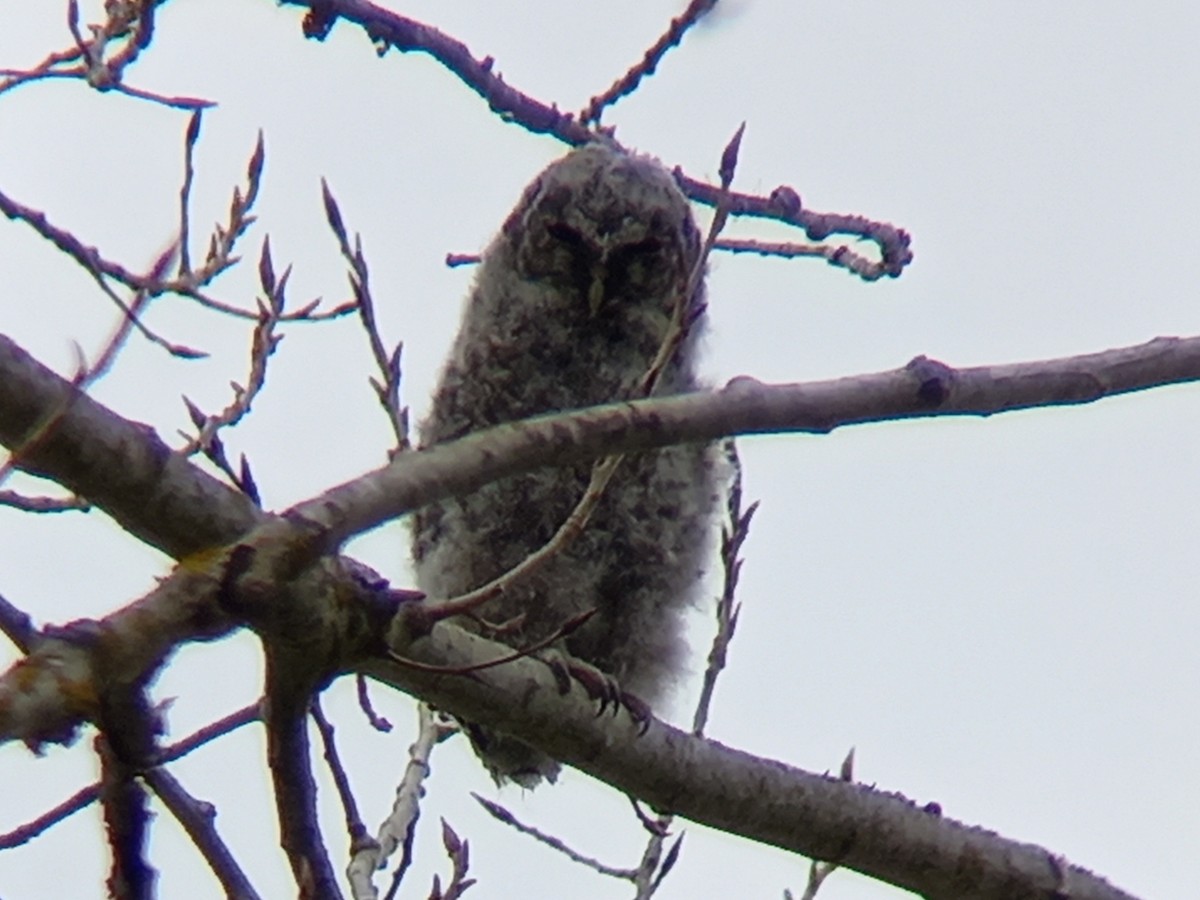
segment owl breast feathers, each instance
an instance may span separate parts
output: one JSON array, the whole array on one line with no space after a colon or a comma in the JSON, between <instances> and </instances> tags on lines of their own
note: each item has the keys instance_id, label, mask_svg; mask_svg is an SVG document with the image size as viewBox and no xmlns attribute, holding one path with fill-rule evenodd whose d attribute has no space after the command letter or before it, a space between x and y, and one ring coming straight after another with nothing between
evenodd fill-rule
<instances>
[{"instance_id":1,"label":"owl breast feathers","mask_svg":"<svg viewBox=\"0 0 1200 900\"><path fill-rule=\"evenodd\" d=\"M600 144L588 144L552 164L533 181L483 257L459 330L420 432L427 447L514 419L631 398L655 357L700 251L699 236L688 203L669 172L655 161ZM615 678L620 687L653 706L684 667L683 615L694 599L711 539L711 518L718 491L717 456L712 446L695 444L628 456L616 471L586 530L549 563L479 610L480 622L463 624L518 648L551 636L568 619L593 607L598 613L563 642L565 652ZM495 482L469 495L429 505L413 515L413 550L419 588L442 600L471 590L514 567L550 539L586 490L590 464L545 469ZM528 787L557 773L559 764L518 740L464 722L476 750L498 782L510 779ZM658 395L696 390L695 354L703 319L703 289L699 286L687 303L695 319L659 382ZM501 633L487 626L510 623Z\"/></svg>"}]
</instances>

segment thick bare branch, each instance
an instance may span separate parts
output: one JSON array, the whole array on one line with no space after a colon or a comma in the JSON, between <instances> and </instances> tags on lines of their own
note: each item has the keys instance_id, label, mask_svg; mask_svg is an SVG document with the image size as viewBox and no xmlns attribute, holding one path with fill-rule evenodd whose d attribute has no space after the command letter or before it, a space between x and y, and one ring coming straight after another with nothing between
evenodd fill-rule
<instances>
[{"instance_id":1,"label":"thick bare branch","mask_svg":"<svg viewBox=\"0 0 1200 900\"><path fill-rule=\"evenodd\" d=\"M307 723L309 700L320 687L305 678L305 661L292 658L296 649L264 640L266 655L266 694L270 699L265 709L264 721L267 737L267 759L273 784L280 843L288 858L299 895L339 900L343 895L317 820L315 780L311 769Z\"/></svg>"},{"instance_id":2,"label":"thick bare branch","mask_svg":"<svg viewBox=\"0 0 1200 900\"><path fill-rule=\"evenodd\" d=\"M628 402L533 418L483 431L431 449L402 455L387 467L336 488L292 511L328 529L328 538L335 544L436 499L467 493L497 479L545 465L566 465L614 453L642 451L684 442L705 441L738 434L787 433L823 434L843 426L900 419L993 414L1035 407L1080 404L1151 387L1200 380L1200 338L1158 338L1145 344L1091 354L1035 362L956 369L920 356L899 369L820 382L769 385L742 376L717 391Z\"/></svg>"},{"instance_id":3,"label":"thick bare branch","mask_svg":"<svg viewBox=\"0 0 1200 900\"><path fill-rule=\"evenodd\" d=\"M394 664L381 657L361 663L365 673L481 723L504 727L593 775L660 808L727 831L846 866L933 897L973 897L1050 896L1051 856L1040 848L1017 844L949 820L899 797L744 754L655 722L639 737L639 725L627 716L596 718L593 701L580 688L563 695L547 665L527 658L465 677L439 675ZM442 622L427 636L392 645L403 654L433 664L467 666L505 649ZM1128 897L1081 869L1065 868L1073 900ZM347 603L346 592L339 592L339 603ZM969 870L974 881L960 881Z\"/></svg>"},{"instance_id":4,"label":"thick bare branch","mask_svg":"<svg viewBox=\"0 0 1200 900\"><path fill-rule=\"evenodd\" d=\"M982 415L1040 405L1080 403L1157 385L1200 379L1200 339L1160 339L1134 347L1060 360L956 370L921 357L891 372L818 383L772 386L742 378L713 393L619 404L506 425L432 449L402 455L388 467L333 490L279 517L206 566L200 557L184 565L153 594L99 622L40 639L33 654L0 679L0 736L30 741L62 740L80 720L95 717L96 664L80 630L103 632L107 665L130 681L145 677L178 642L224 633L237 621L255 620L267 633L279 625L281 611L268 608L281 592L262 588L259 610L239 609L231 621L220 596L228 586L227 560L239 551L261 555L265 562L245 569L251 579L278 575L283 562L298 575L316 554L358 531L417 506L527 469L737 433L780 431L826 432L841 425L917 416ZM317 589L294 607L298 584L287 590L287 617L314 615L322 666L355 668L481 724L498 726L657 807L738 834L838 863L935 897L1049 895L1051 878L1066 877L1073 898L1125 896L1084 871L1058 865L1047 852L959 825L901 799L742 754L653 722L643 738L629 718L596 720L593 703L576 690L564 697L544 664L524 658L463 677L390 663L379 645L384 619L374 587L339 565L316 567ZM60 426L37 445L38 458L19 461L88 495L92 478L131 478L143 497L158 497L164 478L195 486L199 475L183 464L172 470L158 439L80 395L68 407ZM0 438L16 444L47 410L61 409L67 384L0 339ZM420 616L396 619L390 650L437 667L472 667L506 651L443 622L422 632ZM212 520L200 491L189 506L166 505L177 518L172 528ZM155 526L120 506L129 500L106 493L120 515L153 534ZM224 505L236 493L216 484L211 502ZM240 603L254 603L254 585L236 591ZM240 521L253 525L255 512L239 505ZM979 875L969 886L957 880L968 868Z\"/></svg>"},{"instance_id":5,"label":"thick bare branch","mask_svg":"<svg viewBox=\"0 0 1200 900\"><path fill-rule=\"evenodd\" d=\"M652 805L723 830L843 865L935 897L984 897L1039 896L1046 883L1049 853L955 823L899 798L734 751L655 722L639 737L639 724L626 715L596 718L594 703L581 688L562 694L550 668L529 658L473 673L470 678L426 671L367 654L372 636L360 634L351 652L359 658L354 668L471 720L502 728ZM90 695L94 673L88 672L88 648L77 641L43 639L20 671L11 671L0 682L0 732L31 739L5 711L33 698L40 701L41 727L62 726L90 713L75 703ZM136 626L157 614L178 635L190 623L171 620L165 613L185 600L195 609L219 610L222 577L198 577L183 567L154 594L103 622L106 656L133 659L145 637ZM391 650L435 666L473 666L506 650L443 622L427 634L413 635L401 620L392 631ZM367 608L376 599L372 589L349 578L346 584L328 584L326 609ZM1083 870L1066 868L1074 899L1125 897ZM352 627L322 635L325 645L355 642ZM968 884L960 880L964 871L975 873ZM34 738L53 740L43 729ZM290 752L276 759L298 759ZM338 624L331 617L328 633Z\"/></svg>"},{"instance_id":6,"label":"thick bare branch","mask_svg":"<svg viewBox=\"0 0 1200 900\"><path fill-rule=\"evenodd\" d=\"M64 410L61 420L37 445L23 450L17 462L23 470L50 478L101 507L129 533L177 559L201 549L220 546L237 539L264 516L249 500L177 455L148 427L127 421L77 390L73 385L28 356L8 338L0 334L0 442L10 448L22 448L26 436L59 410Z\"/></svg>"},{"instance_id":7,"label":"thick bare branch","mask_svg":"<svg viewBox=\"0 0 1200 900\"><path fill-rule=\"evenodd\" d=\"M104 736L98 735L94 743L101 765L101 786L100 795L105 829L111 856L107 885L109 896L121 900L150 900L154 895L155 872L148 863L147 854L149 814L146 792L135 776L134 770L114 750Z\"/></svg>"},{"instance_id":8,"label":"thick bare branch","mask_svg":"<svg viewBox=\"0 0 1200 900\"><path fill-rule=\"evenodd\" d=\"M770 385L740 377L717 391L615 404L503 425L427 450L404 454L387 466L294 507L292 513L326 530L326 540L334 545L422 505L473 490L496 479L547 465L566 465L611 454L743 434L797 432L823 434L841 426L907 418L996 414L1031 407L1082 404L1123 393L1200 379L1200 338L1157 338L1144 344L1091 354L1033 362L955 369L921 356L899 369L820 382ZM130 423L85 396L75 396L56 431L18 461L21 469L50 477L104 509L134 535L177 557L234 541L263 518L247 499L179 459L151 431ZM0 335L0 442L12 448L50 412L61 409L74 388Z\"/></svg>"},{"instance_id":9,"label":"thick bare branch","mask_svg":"<svg viewBox=\"0 0 1200 900\"><path fill-rule=\"evenodd\" d=\"M631 716L596 717L594 704L578 686L563 696L548 666L538 660L520 659L509 665L474 673L471 678L433 675L386 662L368 661L362 671L403 690L416 693L457 715L516 734L570 764L662 810L723 830L808 856L828 860L932 898L974 898L1051 897L1060 882L1050 852L948 819L903 797L752 756L654 720L643 736ZM402 652L425 662L466 666L495 654L502 647L441 622L427 636L410 642ZM1131 898L1086 870L1066 865L1071 900Z\"/></svg>"}]
</instances>

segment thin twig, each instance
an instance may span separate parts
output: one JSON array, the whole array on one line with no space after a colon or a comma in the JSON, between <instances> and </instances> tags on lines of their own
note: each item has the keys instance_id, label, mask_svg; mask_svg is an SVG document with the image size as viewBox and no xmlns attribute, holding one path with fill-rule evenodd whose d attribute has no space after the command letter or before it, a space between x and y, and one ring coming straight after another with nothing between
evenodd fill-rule
<instances>
[{"instance_id":1,"label":"thin twig","mask_svg":"<svg viewBox=\"0 0 1200 900\"><path fill-rule=\"evenodd\" d=\"M490 814L496 819L520 832L528 835L557 851L573 861L584 865L600 874L624 880L632 880L636 870L613 867L576 851L559 839L521 821L505 808L473 792L471 796Z\"/></svg>"},{"instance_id":2,"label":"thin twig","mask_svg":"<svg viewBox=\"0 0 1200 900\"><path fill-rule=\"evenodd\" d=\"M93 803L99 796L101 786L98 781L77 791L69 797L33 820L9 832L0 834L0 850L9 849L24 844L48 830L54 825ZM255 703L245 707L218 720L160 751L156 759L156 764L161 765L179 758L208 743L243 726L260 720L259 704Z\"/></svg>"},{"instance_id":3,"label":"thin twig","mask_svg":"<svg viewBox=\"0 0 1200 900\"><path fill-rule=\"evenodd\" d=\"M156 759L156 764L161 765L178 759L214 740L247 725L261 720L261 702L254 702L199 729L188 736L162 749Z\"/></svg>"},{"instance_id":4,"label":"thin twig","mask_svg":"<svg viewBox=\"0 0 1200 900\"><path fill-rule=\"evenodd\" d=\"M90 37L85 37L79 23L78 0L69 0L67 7L67 25L73 42L70 49L51 54L41 62L27 70L1 69L0 74L7 79L0 83L0 94L24 84L51 78L82 80L96 90L105 91L113 90L174 108L195 110L216 105L212 101L187 97L170 97L154 92L129 86L123 83L124 72L152 42L156 8L167 0L143 0L139 2L107 2L104 6L108 17L101 23L86 26ZM109 56L108 51L114 47L115 51Z\"/></svg>"},{"instance_id":5,"label":"thin twig","mask_svg":"<svg viewBox=\"0 0 1200 900\"><path fill-rule=\"evenodd\" d=\"M467 841L461 840L444 818L441 821L442 827L443 846L452 863L451 879L444 891L441 887L440 880L435 874L428 900L457 900L475 883L474 879L467 878L469 866L469 845Z\"/></svg>"},{"instance_id":6,"label":"thin twig","mask_svg":"<svg viewBox=\"0 0 1200 900\"><path fill-rule=\"evenodd\" d=\"M457 726L437 714L423 701L417 705L418 723L417 736L408 751L408 761L397 789L391 810L379 829L374 851L365 851L352 859L348 872L353 883L357 869L364 869L364 874L371 873L385 865L393 853L398 853L386 899L391 900L395 897L413 860L413 845L425 790L424 786L431 774L430 761L434 747L459 730Z\"/></svg>"},{"instance_id":7,"label":"thin twig","mask_svg":"<svg viewBox=\"0 0 1200 900\"><path fill-rule=\"evenodd\" d=\"M260 282L266 301L258 304L258 320L252 335L249 373L245 386L233 382L234 398L219 414L207 416L184 397L192 419L199 432L179 451L187 457L201 450L229 476L236 485L257 501L245 462L240 472L235 472L224 455L218 436L221 429L235 425L249 414L253 402L265 386L268 361L283 337L276 333L284 314L286 286L291 272L290 266L277 280L271 259L269 238L264 238L259 265Z\"/></svg>"},{"instance_id":8,"label":"thin twig","mask_svg":"<svg viewBox=\"0 0 1200 900\"><path fill-rule=\"evenodd\" d=\"M120 310L129 323L151 342L163 347L175 356L183 358L198 358L204 355L198 351L169 342L146 327L133 310L119 297L107 283L107 277L113 275L112 266L105 263L96 248L86 246L70 233L51 224L43 213L16 202L0 191L0 212L12 220L26 222L39 234L73 259L91 275L101 289ZM120 269L128 277L114 279L135 286L144 284L146 280Z\"/></svg>"},{"instance_id":9,"label":"thin twig","mask_svg":"<svg viewBox=\"0 0 1200 900\"><path fill-rule=\"evenodd\" d=\"M389 720L379 715L374 709L370 699L367 678L360 673L355 675L356 692L360 708L373 728L380 732L387 733L391 731L393 727Z\"/></svg>"},{"instance_id":10,"label":"thin twig","mask_svg":"<svg viewBox=\"0 0 1200 900\"><path fill-rule=\"evenodd\" d=\"M64 70L56 68L66 63L76 62L82 57L78 47L72 49L49 54L45 59L28 69L14 69L6 68L0 69L0 74L5 80L0 82L0 94L13 90L17 87L42 80L76 78L80 77L86 71L82 66L74 70Z\"/></svg>"},{"instance_id":11,"label":"thin twig","mask_svg":"<svg viewBox=\"0 0 1200 900\"><path fill-rule=\"evenodd\" d=\"M145 289L137 289L129 306L129 313L119 318L110 336L94 362L90 364L83 386L90 386L106 375L115 362L118 355L127 342L134 326L140 324L143 316L150 304L158 295ZM172 244L156 258L144 279L149 282L154 282L161 278L175 255L176 245ZM191 351L201 355L199 351Z\"/></svg>"},{"instance_id":12,"label":"thin twig","mask_svg":"<svg viewBox=\"0 0 1200 900\"><path fill-rule=\"evenodd\" d=\"M310 714L318 729L322 742L325 761L336 788L344 813L346 829L351 848L355 851L362 848L365 839L370 843L374 843L373 839L368 839L366 827L359 812L347 772L338 752L335 737L335 730L323 712L318 695L314 696L310 704Z\"/></svg>"},{"instance_id":13,"label":"thin twig","mask_svg":"<svg viewBox=\"0 0 1200 900\"><path fill-rule=\"evenodd\" d=\"M819 257L835 263L839 262L844 254L852 252L844 245L820 243L804 244L793 242L771 242L754 239L724 238L714 244L714 249L733 254L755 254L767 257L794 258L803 257Z\"/></svg>"},{"instance_id":14,"label":"thin twig","mask_svg":"<svg viewBox=\"0 0 1200 900\"><path fill-rule=\"evenodd\" d=\"M575 631L596 614L597 610L593 608L571 618L561 625L551 634L527 647L515 650L498 658L464 667L431 665L401 656L393 651L388 651L390 658L401 665L414 670L435 674L463 675L491 668L528 657L550 646ZM433 609L432 620L439 620L445 617L443 608L439 606Z\"/></svg>"},{"instance_id":15,"label":"thin twig","mask_svg":"<svg viewBox=\"0 0 1200 900\"><path fill-rule=\"evenodd\" d=\"M142 773L145 781L184 829L222 886L227 897L239 900L257 900L259 896L226 844L220 837L215 826L216 810L211 804L198 801L188 793L174 776L161 768Z\"/></svg>"},{"instance_id":16,"label":"thin twig","mask_svg":"<svg viewBox=\"0 0 1200 900\"><path fill-rule=\"evenodd\" d=\"M603 496L604 489L624 457L619 455L599 460L593 467L589 483L579 501L547 542L529 554L520 562L490 581L471 591L444 601L431 602L427 608L430 615L437 619L464 614L501 595L544 566L557 556L582 533Z\"/></svg>"},{"instance_id":17,"label":"thin twig","mask_svg":"<svg viewBox=\"0 0 1200 900\"><path fill-rule=\"evenodd\" d=\"M879 248L879 259L870 259L842 245L821 254L831 264L845 269L869 282L884 277L898 277L913 258L909 233L889 223L873 221L863 216L820 212L804 207L798 193L790 186L782 185L775 188L767 197L731 191L728 196L728 212L729 216L772 219L803 229L809 241L820 242L834 234L871 241ZM692 199L714 207L720 200L722 188L691 178L676 167L675 176L682 189Z\"/></svg>"},{"instance_id":18,"label":"thin twig","mask_svg":"<svg viewBox=\"0 0 1200 900\"><path fill-rule=\"evenodd\" d=\"M679 45L687 32L706 14L716 6L717 0L691 0L684 12L672 20L662 35L645 53L640 61L634 65L601 94L591 98L587 106L579 113L579 120L583 123L598 122L606 108L614 105L620 98L631 94L637 89L644 78L653 74L664 56L671 48Z\"/></svg>"},{"instance_id":19,"label":"thin twig","mask_svg":"<svg viewBox=\"0 0 1200 900\"><path fill-rule=\"evenodd\" d=\"M194 150L199 137L202 120L202 110L195 110L191 116L185 133L184 154L184 175L180 190L179 271L180 277L186 277L191 271L189 243L189 228L190 222L189 207L190 195L194 177Z\"/></svg>"},{"instance_id":20,"label":"thin twig","mask_svg":"<svg viewBox=\"0 0 1200 900\"><path fill-rule=\"evenodd\" d=\"M736 629L740 609L735 597L742 564L740 552L760 502L754 501L743 513L742 506L742 467L735 442L731 439L725 442L726 457L732 473L731 485L727 501L727 523L722 530L721 560L724 576L722 593L716 608L717 628L710 651L700 694L694 714L693 733L699 735L704 733L717 679L726 664L728 648Z\"/></svg>"},{"instance_id":21,"label":"thin twig","mask_svg":"<svg viewBox=\"0 0 1200 900\"><path fill-rule=\"evenodd\" d=\"M389 353L385 348L375 312L375 306L369 285L369 270L362 248L361 236L356 233L352 249L337 201L327 183L322 178L322 196L328 222L338 240L340 252L350 267L349 278L355 303L368 338L368 342L382 380L370 379L377 398L387 414L396 438L396 451L410 449L408 409L400 403L402 341Z\"/></svg>"},{"instance_id":22,"label":"thin twig","mask_svg":"<svg viewBox=\"0 0 1200 900\"><path fill-rule=\"evenodd\" d=\"M79 497L69 497L65 498L42 496L26 496L13 491L0 490L0 506L6 506L26 512L37 513L54 513L76 511L88 511L93 507L86 499Z\"/></svg>"}]
</instances>

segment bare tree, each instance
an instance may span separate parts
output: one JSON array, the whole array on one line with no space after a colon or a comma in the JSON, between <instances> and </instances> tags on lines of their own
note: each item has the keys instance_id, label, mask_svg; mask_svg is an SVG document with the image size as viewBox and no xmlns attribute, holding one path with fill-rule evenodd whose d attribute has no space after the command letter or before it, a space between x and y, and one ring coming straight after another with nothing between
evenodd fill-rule
<instances>
[{"instance_id":1,"label":"bare tree","mask_svg":"<svg viewBox=\"0 0 1200 900\"><path fill-rule=\"evenodd\" d=\"M111 338L63 378L8 338L0 338L0 439L10 452L3 474L24 473L62 486L52 497L17 488L3 492L4 503L31 516L98 509L133 537L176 561L154 589L98 617L37 627L17 599L0 603L0 624L23 656L0 679L0 735L35 750L70 741L89 725L101 774L97 784L3 836L8 853L89 803L102 805L110 864L107 892L118 897L153 896L156 877L147 853L151 795L177 818L230 897L260 895L214 825L211 808L188 792L171 763L240 727L261 722L282 847L301 897L378 896L378 868L392 864L391 897L411 862L430 753L456 729L438 710L502 730L630 796L647 835L641 862L623 869L604 865L480 797L494 817L649 897L674 868L681 849L671 822L675 816L813 858L805 897L839 866L930 897L1130 897L1054 852L955 821L936 802L920 803L857 780L852 750L836 774L817 774L705 738L710 705L737 624L742 551L756 506L743 501L734 437L751 434L825 434L848 424L999 413L1096 401L1114 395L1200 379L1200 338L1161 339L1113 350L1019 364L953 367L921 355L893 370L823 381L770 385L747 375L710 391L596 407L497 427L425 450L412 449L401 388L401 344L387 337L364 243L330 185L321 194L328 239L343 257L351 291L345 301L295 300L292 272L266 238L249 248L269 167L263 137L252 149L223 221L199 235L192 192L210 99L171 95L136 80L134 64L160 50L167 25L164 0L109 0L96 24L86 24L74 0L67 7L70 42L35 65L1 72L0 95L39 81L70 79L186 116L177 233L145 268L129 267L98 248L103 242L0 189L0 212L60 250L119 310ZM434 604L342 552L348 540L428 504L467 493L505 476L694 441L724 441L737 479L724 513L720 596L702 693L690 730L618 711L598 717L596 699L577 684L564 683L525 646L508 647L469 633L455 623L471 604ZM357 318L374 368L373 388L391 437L377 448L387 464L275 511L261 497L261 462L230 458L228 438L264 398L282 336L307 327L315 337ZM716 6L715 0L693 0L628 70L578 112L559 110L502 79L499 65L433 26L358 0L285 3L304 8L303 34L321 42L336 32L366 35L378 53L428 53L503 121L574 147L606 129L614 106L637 91ZM714 181L675 168L681 190L712 213L705 251L782 257L798 267L817 259L866 282L901 277L913 258L906 230L861 214L811 210L789 184L761 193L736 189L741 130L714 140ZM250 333L250 360L222 404L187 401L189 431L174 443L96 400L93 388L138 345L162 348L181 365L206 353L202 334L179 337L150 314L164 298L182 298L209 319ZM248 630L261 641L265 672L261 700L190 736L171 736L150 687L180 647ZM385 730L368 696L394 689L417 700L421 728L406 760L396 753L397 798L382 826L367 823L319 697L332 681L355 678L364 717ZM335 862L318 816L310 720L344 810L349 859ZM473 884L467 842L443 821L446 882L435 881L430 896L457 897ZM726 221L771 220L790 229L785 240L725 235ZM255 259L254 302L231 300L227 280L246 253Z\"/></svg>"}]
</instances>

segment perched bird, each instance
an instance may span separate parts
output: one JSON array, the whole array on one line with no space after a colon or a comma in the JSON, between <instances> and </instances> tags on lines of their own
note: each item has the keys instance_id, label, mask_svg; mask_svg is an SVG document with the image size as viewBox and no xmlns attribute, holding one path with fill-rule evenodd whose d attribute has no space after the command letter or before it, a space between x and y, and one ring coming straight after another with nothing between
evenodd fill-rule
<instances>
[{"instance_id":1,"label":"perched bird","mask_svg":"<svg viewBox=\"0 0 1200 900\"><path fill-rule=\"evenodd\" d=\"M525 417L632 398L657 353L700 253L700 238L688 203L669 171L656 161L603 143L590 143L569 153L536 176L483 256L458 333L420 432L423 447L438 444L480 429ZM718 496L718 454L712 445L690 444L629 456L619 465L585 531L549 563L480 608L471 628L519 649L550 637L570 618L594 607L597 614L561 642L568 657L590 664L647 705L660 701L685 664L682 616L694 600L711 540L712 513ZM467 592L506 572L547 542L576 505L589 482L591 463L540 470L493 483L469 495L422 507L413 517L413 549L418 587L432 598L445 599ZM558 773L559 763L516 739L464 722L472 744L498 784L510 780L529 788ZM685 302L691 325L659 380L657 395L696 390L695 359L703 318L703 282Z\"/></svg>"}]
</instances>

